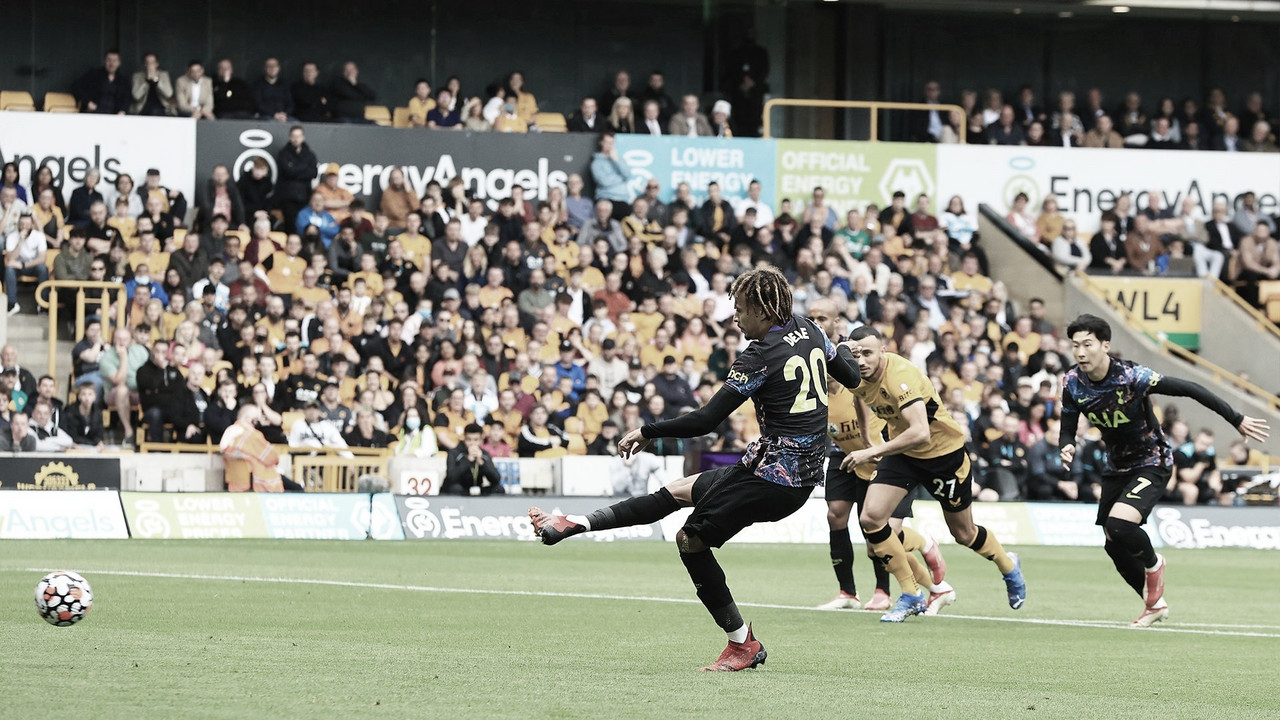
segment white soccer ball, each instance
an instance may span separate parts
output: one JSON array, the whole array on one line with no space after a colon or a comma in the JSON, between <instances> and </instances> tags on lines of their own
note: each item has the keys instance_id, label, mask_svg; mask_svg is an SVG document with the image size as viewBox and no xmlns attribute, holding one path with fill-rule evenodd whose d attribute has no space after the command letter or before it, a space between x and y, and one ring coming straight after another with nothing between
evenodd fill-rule
<instances>
[{"instance_id":1,"label":"white soccer ball","mask_svg":"<svg viewBox=\"0 0 1280 720\"><path fill-rule=\"evenodd\" d=\"M63 627L72 625L82 620L92 607L93 594L89 584L81 575L71 571L56 571L48 574L39 581L35 591L35 602L37 611L44 620L53 625Z\"/></svg>"}]
</instances>

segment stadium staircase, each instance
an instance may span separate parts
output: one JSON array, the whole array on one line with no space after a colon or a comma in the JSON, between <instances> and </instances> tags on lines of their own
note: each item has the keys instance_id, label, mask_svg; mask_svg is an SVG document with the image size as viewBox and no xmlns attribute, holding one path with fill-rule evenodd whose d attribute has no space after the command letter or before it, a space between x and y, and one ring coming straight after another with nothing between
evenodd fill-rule
<instances>
[{"instance_id":1,"label":"stadium staircase","mask_svg":"<svg viewBox=\"0 0 1280 720\"><path fill-rule=\"evenodd\" d=\"M12 316L5 316L0 344L12 343L18 349L20 364L38 378L48 372L49 320L47 313L32 314L28 311L35 306L29 291L19 295L25 312ZM65 400L69 392L68 386L71 369L70 353L74 345L69 328L60 328L59 337L56 341L56 370L53 374L57 381L59 396Z\"/></svg>"},{"instance_id":2,"label":"stadium staircase","mask_svg":"<svg viewBox=\"0 0 1280 720\"><path fill-rule=\"evenodd\" d=\"M1228 286L1215 279L1202 279L1200 340L1198 352L1191 352L1169 341L1126 307L1108 299L1105 293L1085 275L1067 274L1004 220L1002 215L986 204L979 206L979 233L992 267L1000 268L996 276L1007 285L1010 297L1024 307L1031 297L1044 298L1047 318L1059 327L1080 313L1092 313L1112 322L1115 347L1123 356L1207 386L1245 414L1266 418L1273 428L1280 428L1280 364L1280 331L1267 318L1243 300ZM1161 397L1160 404L1175 403L1193 428L1204 426L1221 428L1222 420L1193 401ZM1272 455L1280 454L1280 436L1275 435L1264 447Z\"/></svg>"}]
</instances>

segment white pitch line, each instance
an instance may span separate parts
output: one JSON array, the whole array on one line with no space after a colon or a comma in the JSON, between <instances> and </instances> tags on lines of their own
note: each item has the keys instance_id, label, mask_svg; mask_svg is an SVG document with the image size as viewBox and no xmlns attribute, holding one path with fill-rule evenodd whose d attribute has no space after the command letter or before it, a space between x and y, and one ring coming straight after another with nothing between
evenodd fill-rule
<instances>
[{"instance_id":1,"label":"white pitch line","mask_svg":"<svg viewBox=\"0 0 1280 720\"><path fill-rule=\"evenodd\" d=\"M437 593L557 598L685 604L701 604L695 599L652 596L519 590L481 589L299 578L201 574L114 570L79 570L82 574L152 578L283 584L299 584L368 589ZM1130 630L1129 625L1099 620L1064 620L1018 617L1008 617L944 614L931 617L960 620L1015 623L1075 627L1110 630ZM1188 624L1184 626L1146 628L1156 632L1221 636L1248 637L1280 639L1280 634L1202 629L1194 629L1205 627L1234 627L1206 624ZM807 606L761 603L739 603L740 607L823 613L831 613ZM7 572L47 572L48 568L0 568ZM1235 626L1240 627L1275 627L1271 626Z\"/></svg>"}]
</instances>

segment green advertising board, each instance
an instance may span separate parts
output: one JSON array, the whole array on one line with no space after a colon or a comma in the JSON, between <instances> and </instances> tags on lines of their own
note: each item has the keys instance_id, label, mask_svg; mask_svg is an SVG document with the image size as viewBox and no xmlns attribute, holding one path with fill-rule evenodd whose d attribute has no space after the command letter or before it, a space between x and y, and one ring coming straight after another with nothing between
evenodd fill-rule
<instances>
[{"instance_id":1,"label":"green advertising board","mask_svg":"<svg viewBox=\"0 0 1280 720\"><path fill-rule=\"evenodd\" d=\"M893 193L900 190L907 195L909 209L914 209L915 197L923 192L930 197L930 212L937 213L936 184L937 153L934 144L920 144L781 139L776 142L777 166L775 206L790 198L795 214L809 203L813 189L819 185L824 189L826 202L842 216L850 209L864 210L869 202L884 208L890 203Z\"/></svg>"}]
</instances>

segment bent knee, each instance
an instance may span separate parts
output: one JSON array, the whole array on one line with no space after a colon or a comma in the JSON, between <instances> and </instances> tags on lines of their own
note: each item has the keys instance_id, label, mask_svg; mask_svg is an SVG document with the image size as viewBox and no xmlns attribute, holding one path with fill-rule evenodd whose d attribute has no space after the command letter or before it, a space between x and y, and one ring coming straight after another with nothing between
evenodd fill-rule
<instances>
[{"instance_id":1,"label":"bent knee","mask_svg":"<svg viewBox=\"0 0 1280 720\"><path fill-rule=\"evenodd\" d=\"M953 538L957 543L967 547L971 546L977 535L976 527L971 526L966 528L952 528L951 533Z\"/></svg>"},{"instance_id":2,"label":"bent knee","mask_svg":"<svg viewBox=\"0 0 1280 720\"><path fill-rule=\"evenodd\" d=\"M887 516L883 516L868 510L863 510L859 515L859 524L864 532L868 532L878 530L886 525L888 520Z\"/></svg>"},{"instance_id":3,"label":"bent knee","mask_svg":"<svg viewBox=\"0 0 1280 720\"><path fill-rule=\"evenodd\" d=\"M838 510L829 508L827 514L827 521L830 529L835 530L845 529L848 525L850 514L848 510Z\"/></svg>"},{"instance_id":4,"label":"bent knee","mask_svg":"<svg viewBox=\"0 0 1280 720\"><path fill-rule=\"evenodd\" d=\"M677 547L681 554L689 554L702 552L708 549L705 543L695 535L691 535L682 529L677 532L675 539Z\"/></svg>"}]
</instances>

